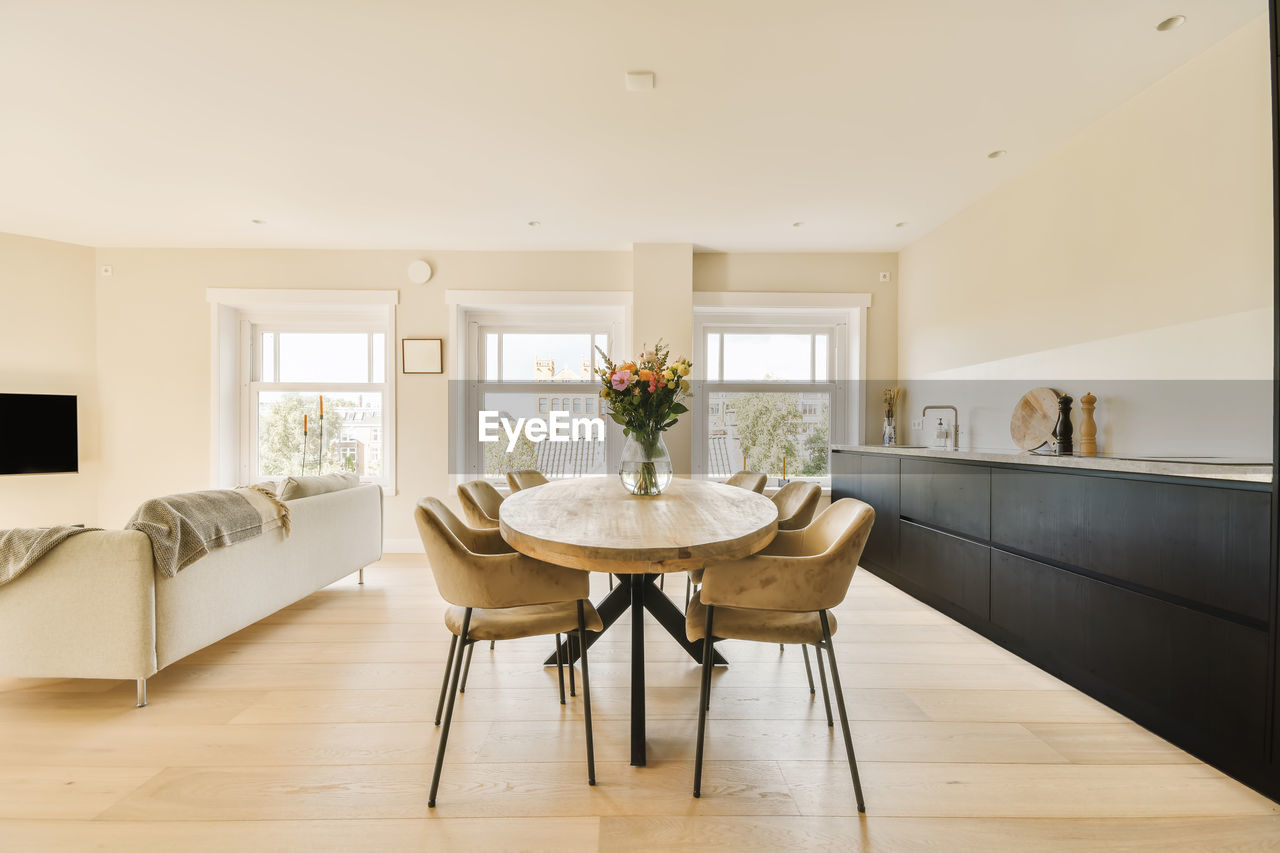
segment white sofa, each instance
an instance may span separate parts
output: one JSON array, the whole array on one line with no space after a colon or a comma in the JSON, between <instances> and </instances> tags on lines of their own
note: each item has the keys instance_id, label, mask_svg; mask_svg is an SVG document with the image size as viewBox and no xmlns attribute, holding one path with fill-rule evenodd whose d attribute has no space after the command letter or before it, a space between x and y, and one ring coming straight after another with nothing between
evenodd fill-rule
<instances>
[{"instance_id":1,"label":"white sofa","mask_svg":"<svg viewBox=\"0 0 1280 853\"><path fill-rule=\"evenodd\" d=\"M382 557L382 498L380 486L366 485L288 501L292 531L287 538L278 530L214 551L171 578L155 573L150 540L139 531L91 531L68 539L18 579L0 588L0 677L136 679L139 707L146 704L146 679L162 668L241 629L374 562Z\"/></svg>"}]
</instances>

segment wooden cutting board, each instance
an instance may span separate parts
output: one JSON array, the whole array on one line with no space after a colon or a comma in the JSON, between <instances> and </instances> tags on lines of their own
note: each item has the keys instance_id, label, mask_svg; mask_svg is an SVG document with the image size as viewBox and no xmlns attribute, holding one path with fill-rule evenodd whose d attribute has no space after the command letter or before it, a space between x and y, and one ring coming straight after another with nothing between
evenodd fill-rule
<instances>
[{"instance_id":1,"label":"wooden cutting board","mask_svg":"<svg viewBox=\"0 0 1280 853\"><path fill-rule=\"evenodd\" d=\"M1027 392L1015 405L1011 420L1010 429L1011 437L1016 445L1025 450L1034 450L1052 440L1058 417L1058 393L1049 387L1037 387Z\"/></svg>"}]
</instances>

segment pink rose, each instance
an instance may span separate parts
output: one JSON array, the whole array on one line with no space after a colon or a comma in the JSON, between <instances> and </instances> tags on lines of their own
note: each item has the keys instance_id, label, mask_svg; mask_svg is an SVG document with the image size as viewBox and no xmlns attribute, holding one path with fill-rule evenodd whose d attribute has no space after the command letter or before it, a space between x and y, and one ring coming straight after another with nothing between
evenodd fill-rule
<instances>
[{"instance_id":1,"label":"pink rose","mask_svg":"<svg viewBox=\"0 0 1280 853\"><path fill-rule=\"evenodd\" d=\"M622 391L626 389L629 383L631 375L631 371L623 369L614 373L611 379L611 385L615 390Z\"/></svg>"}]
</instances>

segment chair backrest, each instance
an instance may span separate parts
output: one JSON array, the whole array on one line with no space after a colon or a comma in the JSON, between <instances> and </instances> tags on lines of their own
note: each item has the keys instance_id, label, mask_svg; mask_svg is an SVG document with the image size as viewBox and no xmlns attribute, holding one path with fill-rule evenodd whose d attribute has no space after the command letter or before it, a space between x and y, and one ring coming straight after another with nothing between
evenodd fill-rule
<instances>
[{"instance_id":1,"label":"chair backrest","mask_svg":"<svg viewBox=\"0 0 1280 853\"><path fill-rule=\"evenodd\" d=\"M535 469L522 469L506 473L506 477L512 493L547 483L548 479Z\"/></svg>"},{"instance_id":2,"label":"chair backrest","mask_svg":"<svg viewBox=\"0 0 1280 853\"><path fill-rule=\"evenodd\" d=\"M762 473L743 470L736 473L729 478L725 483L728 485L744 488L757 493L763 493L767 480L767 475Z\"/></svg>"},{"instance_id":3,"label":"chair backrest","mask_svg":"<svg viewBox=\"0 0 1280 853\"><path fill-rule=\"evenodd\" d=\"M815 483L803 481L794 481L785 485L772 496L779 513L778 530L797 530L806 527L812 521L821 497L821 487Z\"/></svg>"},{"instance_id":4,"label":"chair backrest","mask_svg":"<svg viewBox=\"0 0 1280 853\"><path fill-rule=\"evenodd\" d=\"M710 566L704 571L702 600L711 604L754 609L789 611L815 611L833 608L844 599L874 522L875 512L870 505L852 498L845 498L834 502L803 530L780 533L760 554L736 562Z\"/></svg>"},{"instance_id":5,"label":"chair backrest","mask_svg":"<svg viewBox=\"0 0 1280 853\"><path fill-rule=\"evenodd\" d=\"M499 509L503 499L501 494L489 483L483 480L472 480L460 484L457 488L458 497L469 526L477 528L495 528L499 526Z\"/></svg>"},{"instance_id":6,"label":"chair backrest","mask_svg":"<svg viewBox=\"0 0 1280 853\"><path fill-rule=\"evenodd\" d=\"M423 498L415 509L415 519L437 587L442 597L451 604L467 607L498 608L569 601L587 597L589 590L589 573L543 563L510 550L496 530L478 530L467 527L437 498Z\"/></svg>"}]
</instances>

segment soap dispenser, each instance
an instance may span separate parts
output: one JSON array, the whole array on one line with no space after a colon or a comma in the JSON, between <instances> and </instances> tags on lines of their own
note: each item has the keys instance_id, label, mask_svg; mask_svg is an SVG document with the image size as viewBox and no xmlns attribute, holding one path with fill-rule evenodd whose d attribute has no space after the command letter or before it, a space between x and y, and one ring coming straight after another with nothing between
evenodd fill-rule
<instances>
[{"instance_id":1,"label":"soap dispenser","mask_svg":"<svg viewBox=\"0 0 1280 853\"><path fill-rule=\"evenodd\" d=\"M947 446L949 434L948 430L941 418L939 418L937 424L935 440L937 448L945 450Z\"/></svg>"}]
</instances>

